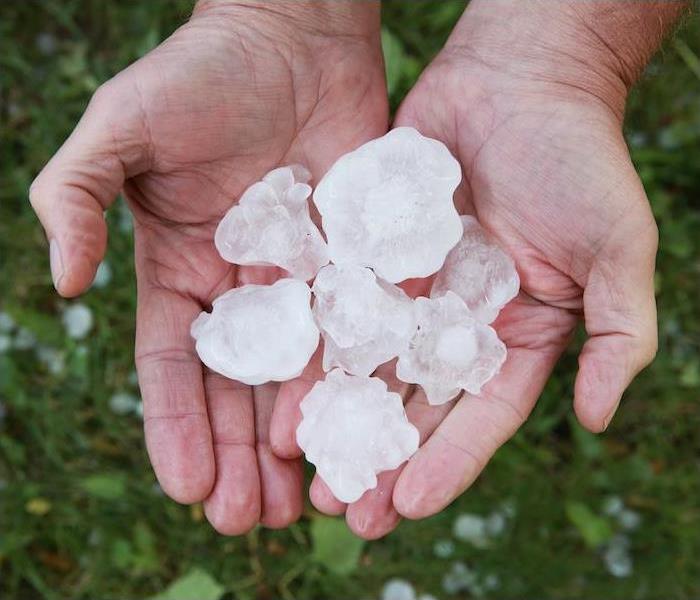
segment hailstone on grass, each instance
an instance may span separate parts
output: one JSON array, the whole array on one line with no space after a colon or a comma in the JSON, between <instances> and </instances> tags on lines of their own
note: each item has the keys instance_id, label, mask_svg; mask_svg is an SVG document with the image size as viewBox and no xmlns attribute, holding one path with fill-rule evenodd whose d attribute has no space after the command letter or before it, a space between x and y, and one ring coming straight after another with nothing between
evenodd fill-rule
<instances>
[{"instance_id":1,"label":"hailstone on grass","mask_svg":"<svg viewBox=\"0 0 700 600\"><path fill-rule=\"evenodd\" d=\"M365 491L377 487L377 473L397 468L418 449L419 435L417 430L407 419L400 394L389 392L385 382L378 378L348 375L339 369L333 369L323 381L317 382L301 403L302 420L296 431L297 442L337 499L343 502L353 502L359 499Z\"/></svg>"},{"instance_id":2,"label":"hailstone on grass","mask_svg":"<svg viewBox=\"0 0 700 600\"><path fill-rule=\"evenodd\" d=\"M319 331L313 320L310 304L311 291L307 284L299 280L284 278L271 285L246 285L230 290L214 300L211 313L203 312L191 324L191 335L196 341L196 349L203 363L216 372L249 385L256 385L271 381L284 381L299 376L319 343Z\"/></svg>"},{"instance_id":3,"label":"hailstone on grass","mask_svg":"<svg viewBox=\"0 0 700 600\"><path fill-rule=\"evenodd\" d=\"M312 190L308 183L311 174L299 164L274 169L245 191L237 204L228 211L218 226L215 235L215 246L225 260L240 265L278 266L289 272L291 276L304 280L310 280L328 260L327 247L318 229L310 218L308 200Z\"/></svg>"},{"instance_id":4,"label":"hailstone on grass","mask_svg":"<svg viewBox=\"0 0 700 600\"><path fill-rule=\"evenodd\" d=\"M463 234L459 242L449 253L442 268L435 279L431 292L431 297L443 295L449 290L460 296L477 320L483 323L492 323L502 308L519 293L520 282L513 260L490 238L473 216L462 216Z\"/></svg>"},{"instance_id":5,"label":"hailstone on grass","mask_svg":"<svg viewBox=\"0 0 700 600\"><path fill-rule=\"evenodd\" d=\"M476 321L464 302L453 292L448 291L444 296L429 299L420 297L415 300L418 329L407 350L399 356L396 372L398 378L404 382L421 384L431 405L444 404L464 390L472 394L478 394L484 384L498 372L506 357L506 347L491 327Z\"/></svg>"},{"instance_id":6,"label":"hailstone on grass","mask_svg":"<svg viewBox=\"0 0 700 600\"><path fill-rule=\"evenodd\" d=\"M379 278L368 268L352 265L327 265L320 270L314 282L312 290L315 296L313 312L324 339L323 369L327 371L336 366L356 375L369 375L380 365L395 357L406 348L416 329L412 300L398 287Z\"/></svg>"},{"instance_id":7,"label":"hailstone on grass","mask_svg":"<svg viewBox=\"0 0 700 600\"><path fill-rule=\"evenodd\" d=\"M377 275L392 283L433 274L441 267L449 250L458 242L462 234L462 226L453 202L453 194L461 179L461 167L442 142L423 136L413 128L399 127L339 158L321 180L314 193L314 201L322 217L322 225L327 237L330 259L336 264L353 264L373 268Z\"/></svg>"}]
</instances>

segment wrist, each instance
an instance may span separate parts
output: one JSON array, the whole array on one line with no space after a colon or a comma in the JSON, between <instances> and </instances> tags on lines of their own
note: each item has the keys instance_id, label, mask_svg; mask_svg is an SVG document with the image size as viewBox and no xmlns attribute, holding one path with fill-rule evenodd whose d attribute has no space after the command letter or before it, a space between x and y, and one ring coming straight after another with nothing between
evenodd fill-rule
<instances>
[{"instance_id":1,"label":"wrist","mask_svg":"<svg viewBox=\"0 0 700 600\"><path fill-rule=\"evenodd\" d=\"M280 0L273 2L266 0L198 0L193 11L193 18L206 14L228 20L233 23L245 25L253 21L264 24L281 35L291 35L298 36L305 41L313 41L317 39L355 39L359 41L372 41L379 38L380 24L380 0Z\"/></svg>"},{"instance_id":2,"label":"wrist","mask_svg":"<svg viewBox=\"0 0 700 600\"><path fill-rule=\"evenodd\" d=\"M472 0L445 47L445 56L465 60L498 77L505 75L528 89L557 89L573 95L595 98L605 104L621 119L629 90L664 37L687 7L687 2L680 0L637 2L631 0L572 3L535 0L524 2L513 0Z\"/></svg>"}]
</instances>

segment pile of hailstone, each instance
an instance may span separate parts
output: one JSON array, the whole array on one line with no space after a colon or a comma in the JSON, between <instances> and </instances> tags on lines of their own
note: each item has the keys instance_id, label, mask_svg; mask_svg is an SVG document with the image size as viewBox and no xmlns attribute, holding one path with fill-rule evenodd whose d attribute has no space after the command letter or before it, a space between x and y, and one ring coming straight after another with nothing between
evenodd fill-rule
<instances>
[{"instance_id":1,"label":"pile of hailstone","mask_svg":"<svg viewBox=\"0 0 700 600\"><path fill-rule=\"evenodd\" d=\"M317 382L301 403L302 421L297 430L297 441L335 496L341 501L352 502L377 485L377 473L396 468L417 451L420 434L407 419L400 396L372 374L378 366L397 357L396 376L403 381L421 385L431 405L446 403L464 391L475 395L498 372L506 357L506 348L491 326L501 308L519 293L519 279L512 260L485 233L474 218L457 214L452 197L461 179L461 169L444 144L405 127L398 128L339 158L312 191L309 172L299 165L276 168L248 189L219 223L214 242L222 258L237 265L279 266L290 275L271 285L247 285L232 289L214 300L211 313L202 312L190 327L200 358L211 370L250 385L299 377L323 337L323 369L328 373L325 380ZM411 298L396 284L410 278L423 278L436 274L430 297ZM312 192L326 240L310 217L309 200Z\"/></svg>"}]
</instances>

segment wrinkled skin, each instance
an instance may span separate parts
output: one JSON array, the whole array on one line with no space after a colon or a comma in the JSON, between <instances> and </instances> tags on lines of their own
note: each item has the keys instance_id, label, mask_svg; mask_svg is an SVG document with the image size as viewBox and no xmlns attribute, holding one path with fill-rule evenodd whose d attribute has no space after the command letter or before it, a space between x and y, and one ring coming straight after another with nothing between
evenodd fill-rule
<instances>
[{"instance_id":1,"label":"wrinkled skin","mask_svg":"<svg viewBox=\"0 0 700 600\"><path fill-rule=\"evenodd\" d=\"M53 268L59 292L70 297L87 288L105 248L103 211L123 184L134 214L138 284L137 361L145 408L147 445L154 467L165 492L183 503L204 499L207 518L223 533L241 533L258 522L278 528L296 519L301 511L301 475L294 432L300 417L298 403L321 374L319 351L300 379L275 386L246 387L203 371L189 337L189 323L218 293L244 281L272 281L278 273L248 268L237 271L217 257L212 239L217 221L242 190L274 166L298 161L310 166L317 180L337 156L386 131L386 103L377 30L361 40L344 34L333 40L311 30L303 46L286 41L285 34L259 10L242 24L234 13L224 27L207 8L155 51L100 89L73 135L36 180L30 196L50 239L57 239L63 269ZM322 512L345 515L352 530L366 538L380 537L395 527L402 515L416 519L439 511L472 483L494 452L525 420L581 315L590 337L581 354L573 407L583 425L596 432L606 428L628 382L654 354L656 342L652 278L657 231L620 132L622 98L607 98L581 87L493 67L474 59L474 53L452 44L429 67L401 107L395 122L444 141L462 164L466 182L457 194L460 211L473 213L514 257L522 280L522 294L501 313L495 325L510 351L506 366L479 397L466 397L438 407L429 407L422 392L396 380L390 364L376 372L407 399L408 418L420 429L423 447L403 468L381 475L379 486L348 507L336 501L318 477L311 485L310 498ZM425 281L405 285L413 295L427 292Z\"/></svg>"},{"instance_id":2,"label":"wrinkled skin","mask_svg":"<svg viewBox=\"0 0 700 600\"><path fill-rule=\"evenodd\" d=\"M276 458L268 442L269 421L278 386L269 383L254 389L209 372L199 363L189 331L190 323L218 295L237 284L273 281L280 273L260 268L236 268L220 259L212 242L216 224L244 189L274 167L298 161L310 167L316 181L337 157L386 131L388 110L378 32L378 8L360 33L344 30L349 21L294 20L265 10L213 3L199 6L191 20L154 51L99 88L75 131L34 182L29 197L52 242L52 270L58 291L67 298L83 292L90 283L106 247L106 230L103 214L122 186L133 214L138 291L136 361L144 405L145 434L149 455L161 486L168 495L183 504L204 500L206 517L222 534L244 533L259 522L270 527L284 527L298 518L302 509L302 471L300 461Z\"/></svg>"},{"instance_id":3,"label":"wrinkled skin","mask_svg":"<svg viewBox=\"0 0 700 600\"><path fill-rule=\"evenodd\" d=\"M437 513L472 484L496 450L518 430L532 409L557 360L569 342L580 316L584 316L588 339L580 355L573 406L580 422L595 433L607 428L623 392L635 374L652 359L656 350L656 316L652 281L658 234L644 191L630 161L621 131L620 98L603 98L575 87L509 74L507 69L495 71L474 58L469 49L448 46L425 72L398 111L395 126L415 126L421 133L444 141L464 167L465 183L458 192L459 211L476 215L515 260L522 282L521 294L501 312L494 326L509 349L507 363L479 396L466 395L443 406L427 406L424 393L393 381L394 388L407 396L406 412L421 434L421 448L404 467L381 475L379 486L348 507L336 501L319 477L311 485L311 497L317 508L331 515L345 512L348 525L362 537L377 538L394 529L401 516L420 518ZM294 403L300 392L278 403L273 421L273 445L280 456L296 456L292 433L298 415ZM427 282L410 282L412 293L426 293ZM275 428L278 421L290 429ZM391 378L391 368L382 368Z\"/></svg>"}]
</instances>

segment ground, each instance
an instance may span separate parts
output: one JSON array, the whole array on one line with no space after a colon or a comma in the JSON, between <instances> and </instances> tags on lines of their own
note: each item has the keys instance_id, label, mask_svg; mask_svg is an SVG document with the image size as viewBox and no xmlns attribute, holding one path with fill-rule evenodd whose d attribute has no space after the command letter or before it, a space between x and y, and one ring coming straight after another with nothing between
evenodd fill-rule
<instances>
[{"instance_id":1,"label":"ground","mask_svg":"<svg viewBox=\"0 0 700 600\"><path fill-rule=\"evenodd\" d=\"M122 202L109 212L110 246L99 284L77 302L60 300L51 287L45 238L27 202L28 184L72 128L95 86L155 45L188 16L189 1L37 0L1 3L0 14L0 482L0 597L8 600L38 598L104 599L161 597L179 600L227 598L378 598L386 581L397 577L438 598L531 598L680 599L700 596L700 407L700 203L700 25L691 17L650 66L631 99L626 125L627 139L658 219L661 235L657 282L660 340L659 358L632 385L609 431L601 437L585 433L574 421L571 405L575 347L563 358L529 422L498 454L475 485L441 514L421 522L404 522L395 533L378 542L362 543L351 536L341 521L322 518L309 507L298 524L285 531L256 530L241 539L218 536L206 523L200 506L182 507L162 496L149 466L142 439L138 393L133 373L134 285L130 223ZM463 6L458 2L404 2L385 0L383 38L394 107L445 38ZM95 322L83 339L68 338L63 320L67 306L84 304ZM484 534L481 521L464 515L491 516ZM80 327L81 311L74 313L72 327Z\"/></svg>"}]
</instances>

